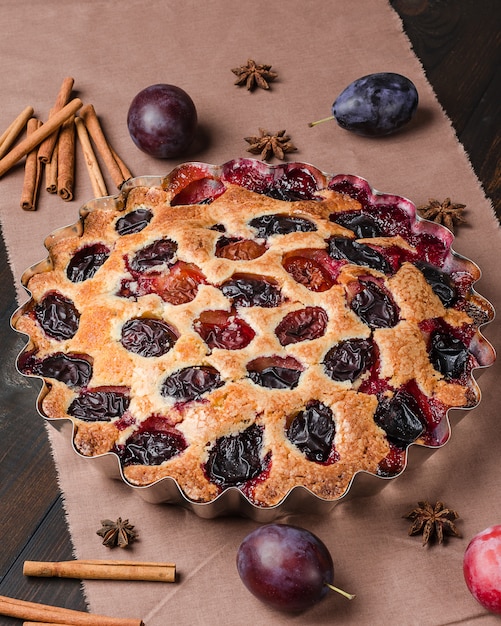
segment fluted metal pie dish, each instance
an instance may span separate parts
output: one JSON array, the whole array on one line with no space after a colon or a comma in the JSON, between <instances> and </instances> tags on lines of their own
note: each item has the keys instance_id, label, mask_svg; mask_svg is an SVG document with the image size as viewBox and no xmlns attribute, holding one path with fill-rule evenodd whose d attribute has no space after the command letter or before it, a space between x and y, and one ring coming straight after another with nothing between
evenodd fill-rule
<instances>
[{"instance_id":1,"label":"fluted metal pie dish","mask_svg":"<svg viewBox=\"0 0 501 626\"><path fill-rule=\"evenodd\" d=\"M271 166L253 159L239 159L217 166L200 163L184 163L165 176L138 177L126 182L117 196L94 199L81 208L79 222L50 234L45 241L48 257L25 272L21 281L31 297L13 314L12 327L29 338L16 363L21 373L43 381L36 409L51 425L66 431L76 453L100 467L106 475L123 480L149 502L181 504L204 518L237 513L263 522L292 512L328 510L347 497L375 492L406 469L409 458L431 453L449 441L451 411L459 415L479 404L478 372L494 363L494 351L480 330L495 317L492 305L475 291L480 268L452 249L453 234L443 226L421 219L409 199L374 191L365 179L350 175L329 175L304 162Z\"/></svg>"}]
</instances>

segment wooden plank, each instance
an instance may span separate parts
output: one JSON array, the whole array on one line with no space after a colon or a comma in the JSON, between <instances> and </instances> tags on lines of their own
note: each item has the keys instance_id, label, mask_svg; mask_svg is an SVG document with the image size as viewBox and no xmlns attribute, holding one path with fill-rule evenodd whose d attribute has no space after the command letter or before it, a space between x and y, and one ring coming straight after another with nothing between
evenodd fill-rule
<instances>
[{"instance_id":1,"label":"wooden plank","mask_svg":"<svg viewBox=\"0 0 501 626\"><path fill-rule=\"evenodd\" d=\"M39 386L35 381L26 381L15 370L15 359L25 340L10 329L9 319L15 308L15 292L13 278L8 264L4 240L0 238L0 341L3 364L0 391L0 525L3 538L0 554L0 594L39 602L52 603L85 610L85 603L79 581L65 581L63 587L28 579L22 575L22 564L25 559L55 559L68 560L72 558L72 546L66 522L47 435L42 418L38 416L34 408ZM4 618L6 624L18 624L18 620Z\"/></svg>"},{"instance_id":2,"label":"wooden plank","mask_svg":"<svg viewBox=\"0 0 501 626\"><path fill-rule=\"evenodd\" d=\"M55 470L43 421L34 409L39 386L33 381L27 381L18 374L15 368L16 357L25 341L10 329L9 318L15 307L15 293L12 276L7 261L3 239L0 248L0 279L2 286L0 293L0 342L4 364L0 389L0 503L0 524L4 537L8 538L0 552L0 574L4 573L9 564L24 546L27 537L34 532L39 522L58 495Z\"/></svg>"},{"instance_id":3,"label":"wooden plank","mask_svg":"<svg viewBox=\"0 0 501 626\"><path fill-rule=\"evenodd\" d=\"M497 74L488 86L485 93L475 108L462 133L460 138L470 156L472 164L484 187L486 194L493 202L493 206L501 222L501 135L500 131L501 123L501 72L498 68Z\"/></svg>"},{"instance_id":4,"label":"wooden plank","mask_svg":"<svg viewBox=\"0 0 501 626\"><path fill-rule=\"evenodd\" d=\"M501 219L501 193L499 189L499 171L495 169L499 158L499 148L501 128L499 110L499 77L501 33L499 29L499 4L497 0L463 0L456 2L432 2L428 0L389 0L392 6L400 16L410 41L440 102L451 120L460 141L465 145L475 171L483 183L485 191L492 201L497 215Z\"/></svg>"},{"instance_id":5,"label":"wooden plank","mask_svg":"<svg viewBox=\"0 0 501 626\"><path fill-rule=\"evenodd\" d=\"M48 560L69 560L73 559L70 539L63 513L61 498L58 498L55 504L48 512L26 546L17 556L0 582L0 594L25 600L55 605L78 610L87 611L81 588L81 582L77 579L49 579L29 577L24 576L22 570L24 561L33 559Z\"/></svg>"}]
</instances>

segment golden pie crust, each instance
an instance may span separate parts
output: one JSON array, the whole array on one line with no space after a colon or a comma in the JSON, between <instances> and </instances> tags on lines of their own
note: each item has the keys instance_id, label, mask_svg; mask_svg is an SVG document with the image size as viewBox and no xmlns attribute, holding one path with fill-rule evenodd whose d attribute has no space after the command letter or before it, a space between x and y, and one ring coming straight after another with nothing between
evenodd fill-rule
<instances>
[{"instance_id":1,"label":"golden pie crust","mask_svg":"<svg viewBox=\"0 0 501 626\"><path fill-rule=\"evenodd\" d=\"M315 200L287 201L273 198L227 182L225 191L208 204L171 206L177 185L133 187L119 204L91 210L82 220L82 232L56 240L49 247L51 269L33 275L27 285L33 300L16 322L16 329L30 336L28 351L40 361L54 353L86 354L92 361L92 375L88 389L126 389L130 400L126 419L87 421L68 414L69 405L83 391L44 375L48 390L41 404L45 416L73 420L75 448L84 456L96 456L120 449L150 416L158 416L184 437L186 448L158 465L130 464L123 467L123 475L131 484L145 486L167 477L175 479L187 498L195 502L210 502L224 489L205 470L210 451L219 439L237 435L254 423L262 427L263 475L241 487L252 502L262 507L278 504L295 486L303 486L324 499L336 499L345 493L357 471L377 474L392 449L385 431L373 419L379 402L375 393L359 391L371 372L365 371L354 381L337 382L327 375L323 362L328 351L343 340L372 338L377 350L379 377L388 383L384 395L389 398L401 387L413 381L421 394L447 408L471 405L472 385L448 380L430 363L423 321L440 318L455 327L472 326L473 320L465 310L446 309L416 266L406 261L391 275L349 261L341 265L334 285L317 293L299 282L284 268L283 260L290 253L303 250L325 251L329 237L356 238L353 232L329 219L335 213L361 210L361 203L345 194L327 189L319 190ZM177 244L174 260L197 267L205 278L191 301L173 305L154 291L134 297L118 296L125 277L132 281L129 263L136 252L165 237ZM205 312L236 310L219 286L236 274L263 277L277 286L282 297L278 307L240 306L235 312L256 333L243 349L210 348L197 331L195 322ZM331 409L335 425L334 447L336 454L327 462L312 462L287 436L288 423L313 400ZM349 293L361 278L376 281L390 294L399 311L399 320L393 327L372 329L349 307ZM178 335L174 345L162 356L145 357L126 349L120 340L123 323L138 318L165 320ZM198 399L181 403L160 393L164 378L183 368L210 365L218 371L224 384ZM55 339L45 332L33 312L46 295L57 292L72 302L80 314L78 329L70 339ZM290 389L266 388L250 380L246 365L261 356L296 359L302 370L297 387ZM318 337L282 346L275 330L286 315L307 307L319 307L328 316L325 331ZM249 222L254 217L275 214L305 218L315 224L315 231L272 235L262 242ZM76 251L93 244L104 244L111 251L106 261L91 278L76 283L68 279L67 268ZM236 239L257 241L266 246L264 253L250 260L217 257L217 243L222 235ZM145 229L121 236L116 229L117 220L138 209L147 209L153 215ZM397 235L358 240L381 249L392 247L412 250L412 245ZM161 269L168 274L172 266Z\"/></svg>"}]
</instances>

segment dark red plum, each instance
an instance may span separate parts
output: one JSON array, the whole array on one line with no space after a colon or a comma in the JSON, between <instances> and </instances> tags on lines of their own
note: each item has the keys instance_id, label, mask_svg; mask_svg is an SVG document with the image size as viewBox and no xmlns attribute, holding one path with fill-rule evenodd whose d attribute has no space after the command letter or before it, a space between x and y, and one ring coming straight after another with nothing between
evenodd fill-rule
<instances>
[{"instance_id":1,"label":"dark red plum","mask_svg":"<svg viewBox=\"0 0 501 626\"><path fill-rule=\"evenodd\" d=\"M236 274L221 285L221 290L226 297L236 306L245 307L258 306L266 308L272 308L280 305L282 299L279 287L274 281L267 280L264 277L256 276Z\"/></svg>"},{"instance_id":2,"label":"dark red plum","mask_svg":"<svg viewBox=\"0 0 501 626\"><path fill-rule=\"evenodd\" d=\"M125 388L119 391L104 388L95 390L82 392L72 401L67 410L68 414L81 420L90 422L97 421L110 421L123 415L129 406L130 400Z\"/></svg>"},{"instance_id":3,"label":"dark red plum","mask_svg":"<svg viewBox=\"0 0 501 626\"><path fill-rule=\"evenodd\" d=\"M360 280L362 288L353 298L350 304L353 311L372 329L379 328L389 328L395 326L399 320L399 310L388 293L374 282Z\"/></svg>"},{"instance_id":4,"label":"dark red plum","mask_svg":"<svg viewBox=\"0 0 501 626\"><path fill-rule=\"evenodd\" d=\"M168 352L173 346L177 339L177 334L171 326L162 320L150 318L135 318L126 321L122 327L121 332L121 343L126 350L144 357L159 357Z\"/></svg>"},{"instance_id":5,"label":"dark red plum","mask_svg":"<svg viewBox=\"0 0 501 626\"><path fill-rule=\"evenodd\" d=\"M177 86L165 84L155 84L144 89L135 96L130 105L127 119L128 129L132 139L138 148L151 156L158 158L173 158L186 152L194 138L197 126L197 113L196 108L190 96L183 90Z\"/></svg>"},{"instance_id":6,"label":"dark red plum","mask_svg":"<svg viewBox=\"0 0 501 626\"><path fill-rule=\"evenodd\" d=\"M331 588L350 599L355 597L332 586L334 578L334 568L332 558L325 544L316 536L306 529L286 524L267 524L258 528L245 537L237 552L237 569L243 583L252 594L265 603L282 611L299 612L310 608L323 599Z\"/></svg>"},{"instance_id":7,"label":"dark red plum","mask_svg":"<svg viewBox=\"0 0 501 626\"><path fill-rule=\"evenodd\" d=\"M204 394L222 386L225 383L221 379L219 372L214 368L210 366L189 366L170 374L163 383L160 389L162 396L174 398L177 402L186 402L200 399Z\"/></svg>"},{"instance_id":8,"label":"dark red plum","mask_svg":"<svg viewBox=\"0 0 501 626\"><path fill-rule=\"evenodd\" d=\"M345 339L333 346L327 353L324 358L324 366L326 374L333 380L338 381L348 381L353 382L364 372L371 366L374 360L374 348L371 340L361 338Z\"/></svg>"},{"instance_id":9,"label":"dark red plum","mask_svg":"<svg viewBox=\"0 0 501 626\"><path fill-rule=\"evenodd\" d=\"M73 302L73 301L56 292L52 292L47 294L35 308L35 314L36 318L48 336L58 340L63 340L72 338L77 332L79 324L80 314Z\"/></svg>"},{"instance_id":10,"label":"dark red plum","mask_svg":"<svg viewBox=\"0 0 501 626\"><path fill-rule=\"evenodd\" d=\"M464 554L463 561L463 571L466 584L473 597L486 609L494 613L501 614L501 525L492 525L475 535L471 540Z\"/></svg>"},{"instance_id":11,"label":"dark red plum","mask_svg":"<svg viewBox=\"0 0 501 626\"><path fill-rule=\"evenodd\" d=\"M417 403L413 397L405 391L400 390L390 399L384 397L380 398L378 404L374 417L375 422L385 431L390 441L404 446L410 444L423 434L425 427L425 419Z\"/></svg>"},{"instance_id":12,"label":"dark red plum","mask_svg":"<svg viewBox=\"0 0 501 626\"><path fill-rule=\"evenodd\" d=\"M332 446L335 434L335 424L332 411L330 408L317 400L311 400L307 404L304 410L295 415L289 425L286 432L288 438L305 456L309 461L326 463L332 451Z\"/></svg>"},{"instance_id":13,"label":"dark red plum","mask_svg":"<svg viewBox=\"0 0 501 626\"><path fill-rule=\"evenodd\" d=\"M444 333L436 332L431 336L429 356L431 362L435 369L449 379L459 378L465 371L468 361L468 350L465 344L459 339Z\"/></svg>"},{"instance_id":14,"label":"dark red plum","mask_svg":"<svg viewBox=\"0 0 501 626\"><path fill-rule=\"evenodd\" d=\"M244 430L232 435L225 435L217 439L209 452L207 462L204 468L208 479L224 489L233 486L239 486L259 476L266 468L269 457L263 459L262 451L263 443L263 426L253 424Z\"/></svg>"},{"instance_id":15,"label":"dark red plum","mask_svg":"<svg viewBox=\"0 0 501 626\"><path fill-rule=\"evenodd\" d=\"M328 319L327 313L320 307L307 307L303 309L292 311L283 318L274 331L283 347L292 343L316 339L324 335L327 327Z\"/></svg>"},{"instance_id":16,"label":"dark red plum","mask_svg":"<svg viewBox=\"0 0 501 626\"><path fill-rule=\"evenodd\" d=\"M110 250L105 245L100 243L84 246L77 251L69 262L66 270L66 274L69 280L74 283L83 282L93 277L94 275L105 262L110 254Z\"/></svg>"}]
</instances>

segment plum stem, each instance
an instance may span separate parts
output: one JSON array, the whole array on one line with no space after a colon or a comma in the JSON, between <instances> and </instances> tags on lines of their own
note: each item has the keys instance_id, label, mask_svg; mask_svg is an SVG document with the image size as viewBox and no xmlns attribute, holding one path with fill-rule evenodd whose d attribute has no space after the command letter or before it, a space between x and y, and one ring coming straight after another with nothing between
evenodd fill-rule
<instances>
[{"instance_id":1,"label":"plum stem","mask_svg":"<svg viewBox=\"0 0 501 626\"><path fill-rule=\"evenodd\" d=\"M327 587L328 587L332 590L340 594L346 598L350 600L354 599L356 596L345 591L329 583L325 583Z\"/></svg>"},{"instance_id":2,"label":"plum stem","mask_svg":"<svg viewBox=\"0 0 501 626\"><path fill-rule=\"evenodd\" d=\"M333 115L313 122L311 122L307 125L310 127L312 127L321 123L335 119Z\"/></svg>"}]
</instances>

